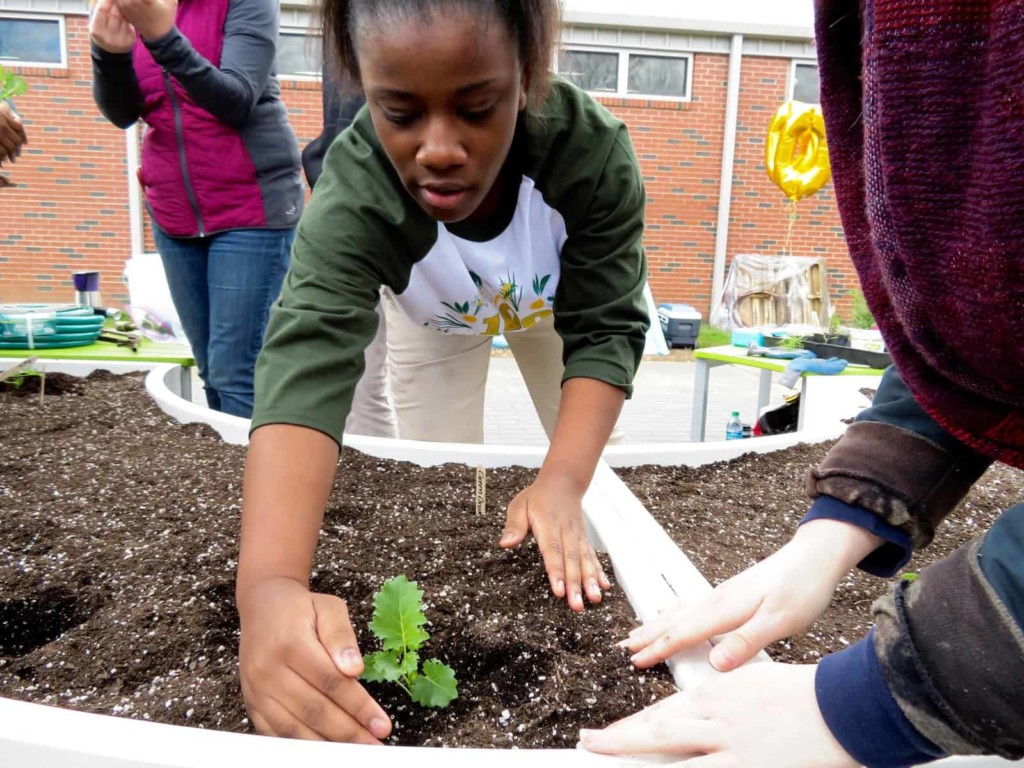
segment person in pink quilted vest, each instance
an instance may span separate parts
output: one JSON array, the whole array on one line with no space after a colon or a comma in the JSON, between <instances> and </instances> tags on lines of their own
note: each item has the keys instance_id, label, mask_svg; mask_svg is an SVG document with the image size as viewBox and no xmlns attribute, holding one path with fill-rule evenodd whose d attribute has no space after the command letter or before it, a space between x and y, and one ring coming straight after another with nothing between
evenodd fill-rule
<instances>
[{"instance_id":1,"label":"person in pink quilted vest","mask_svg":"<svg viewBox=\"0 0 1024 768\"><path fill-rule=\"evenodd\" d=\"M165 269L173 301L193 350L210 408L243 417L252 415L254 365L261 346L269 308L280 292L304 198L299 149L281 98L275 67L280 8L274 0L98 0L90 19L95 101L106 118L119 127L128 129L141 119L146 123L139 179L153 223L153 235Z\"/></svg>"}]
</instances>

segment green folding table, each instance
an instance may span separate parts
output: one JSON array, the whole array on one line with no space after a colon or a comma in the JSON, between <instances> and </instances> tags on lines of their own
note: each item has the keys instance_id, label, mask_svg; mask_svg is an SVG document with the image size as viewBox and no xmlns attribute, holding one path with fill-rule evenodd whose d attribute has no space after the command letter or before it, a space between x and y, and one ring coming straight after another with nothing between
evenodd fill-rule
<instances>
[{"instance_id":1,"label":"green folding table","mask_svg":"<svg viewBox=\"0 0 1024 768\"><path fill-rule=\"evenodd\" d=\"M191 370L195 363L190 346L178 343L155 342L143 337L139 342L137 351L111 342L99 341L84 346L46 349L0 349L0 360L22 360L34 356L41 362L51 361L72 362L106 362L156 364L165 363L181 365L181 396L187 400L191 400ZM9 367L0 362L0 370Z\"/></svg>"},{"instance_id":2,"label":"green folding table","mask_svg":"<svg viewBox=\"0 0 1024 768\"><path fill-rule=\"evenodd\" d=\"M694 394L691 424L691 441L702 442L705 438L708 391L711 368L723 365L733 365L760 369L760 379L757 414L761 412L770 400L772 373L782 373L790 361L786 359L776 359L747 355L745 347L726 345L696 350L694 354L696 362ZM839 376L881 376L885 370L850 364ZM804 410L807 400L807 378L821 374L805 373L801 375L801 394L799 406L798 430L802 429Z\"/></svg>"}]
</instances>

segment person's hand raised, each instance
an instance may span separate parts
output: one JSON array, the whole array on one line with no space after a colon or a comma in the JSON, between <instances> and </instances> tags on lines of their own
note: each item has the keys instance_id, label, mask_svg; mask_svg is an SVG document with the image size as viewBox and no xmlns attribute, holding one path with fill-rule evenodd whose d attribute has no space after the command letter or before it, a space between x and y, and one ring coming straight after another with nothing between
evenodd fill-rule
<instances>
[{"instance_id":1,"label":"person's hand raised","mask_svg":"<svg viewBox=\"0 0 1024 768\"><path fill-rule=\"evenodd\" d=\"M174 27L177 8L177 0L115 0L118 8L123 15L143 39L148 40L156 39L168 33Z\"/></svg>"},{"instance_id":2,"label":"person's hand raised","mask_svg":"<svg viewBox=\"0 0 1024 768\"><path fill-rule=\"evenodd\" d=\"M109 53L129 53L135 44L136 32L121 12L114 0L98 0L92 11L89 23L89 32L91 41L99 48Z\"/></svg>"}]
</instances>

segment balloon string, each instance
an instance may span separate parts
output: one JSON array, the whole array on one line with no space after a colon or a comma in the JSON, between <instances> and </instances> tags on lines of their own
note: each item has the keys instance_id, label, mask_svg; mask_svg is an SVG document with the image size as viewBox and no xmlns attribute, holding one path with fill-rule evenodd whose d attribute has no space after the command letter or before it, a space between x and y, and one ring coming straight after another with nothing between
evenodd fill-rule
<instances>
[{"instance_id":1,"label":"balloon string","mask_svg":"<svg viewBox=\"0 0 1024 768\"><path fill-rule=\"evenodd\" d=\"M792 256L791 250L792 238L795 223L797 219L797 200L791 200L789 209L787 231L783 251L783 256Z\"/></svg>"}]
</instances>

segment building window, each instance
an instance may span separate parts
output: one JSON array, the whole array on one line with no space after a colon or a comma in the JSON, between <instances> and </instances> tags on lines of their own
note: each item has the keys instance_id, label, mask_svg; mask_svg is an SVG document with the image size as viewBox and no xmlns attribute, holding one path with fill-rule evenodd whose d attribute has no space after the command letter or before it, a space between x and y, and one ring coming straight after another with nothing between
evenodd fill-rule
<instances>
[{"instance_id":1,"label":"building window","mask_svg":"<svg viewBox=\"0 0 1024 768\"><path fill-rule=\"evenodd\" d=\"M629 94L668 97L678 99L687 98L688 58L634 54L630 53L628 57L628 75L627 90Z\"/></svg>"},{"instance_id":2,"label":"building window","mask_svg":"<svg viewBox=\"0 0 1024 768\"><path fill-rule=\"evenodd\" d=\"M279 36L277 52L277 70L279 76L296 79L319 78L322 73L322 40L320 36L297 31L282 31Z\"/></svg>"},{"instance_id":3,"label":"building window","mask_svg":"<svg viewBox=\"0 0 1024 768\"><path fill-rule=\"evenodd\" d=\"M66 66L66 53L63 17L46 17L2 15L0 19L0 62L13 62L21 66L41 65L46 66Z\"/></svg>"},{"instance_id":4,"label":"building window","mask_svg":"<svg viewBox=\"0 0 1024 768\"><path fill-rule=\"evenodd\" d=\"M557 73L584 90L597 95L631 96L664 100L684 101L690 99L691 71L692 62L690 55L676 55L630 51L593 50L570 48L559 51L557 62Z\"/></svg>"},{"instance_id":5,"label":"building window","mask_svg":"<svg viewBox=\"0 0 1024 768\"><path fill-rule=\"evenodd\" d=\"M578 87L586 91L602 93L615 93L618 89L618 77L619 57L617 53L571 50L565 50L560 53L558 73Z\"/></svg>"},{"instance_id":6,"label":"building window","mask_svg":"<svg viewBox=\"0 0 1024 768\"><path fill-rule=\"evenodd\" d=\"M820 104L819 77L817 64L808 62L794 62L790 79L791 85L791 99L810 104Z\"/></svg>"}]
</instances>

